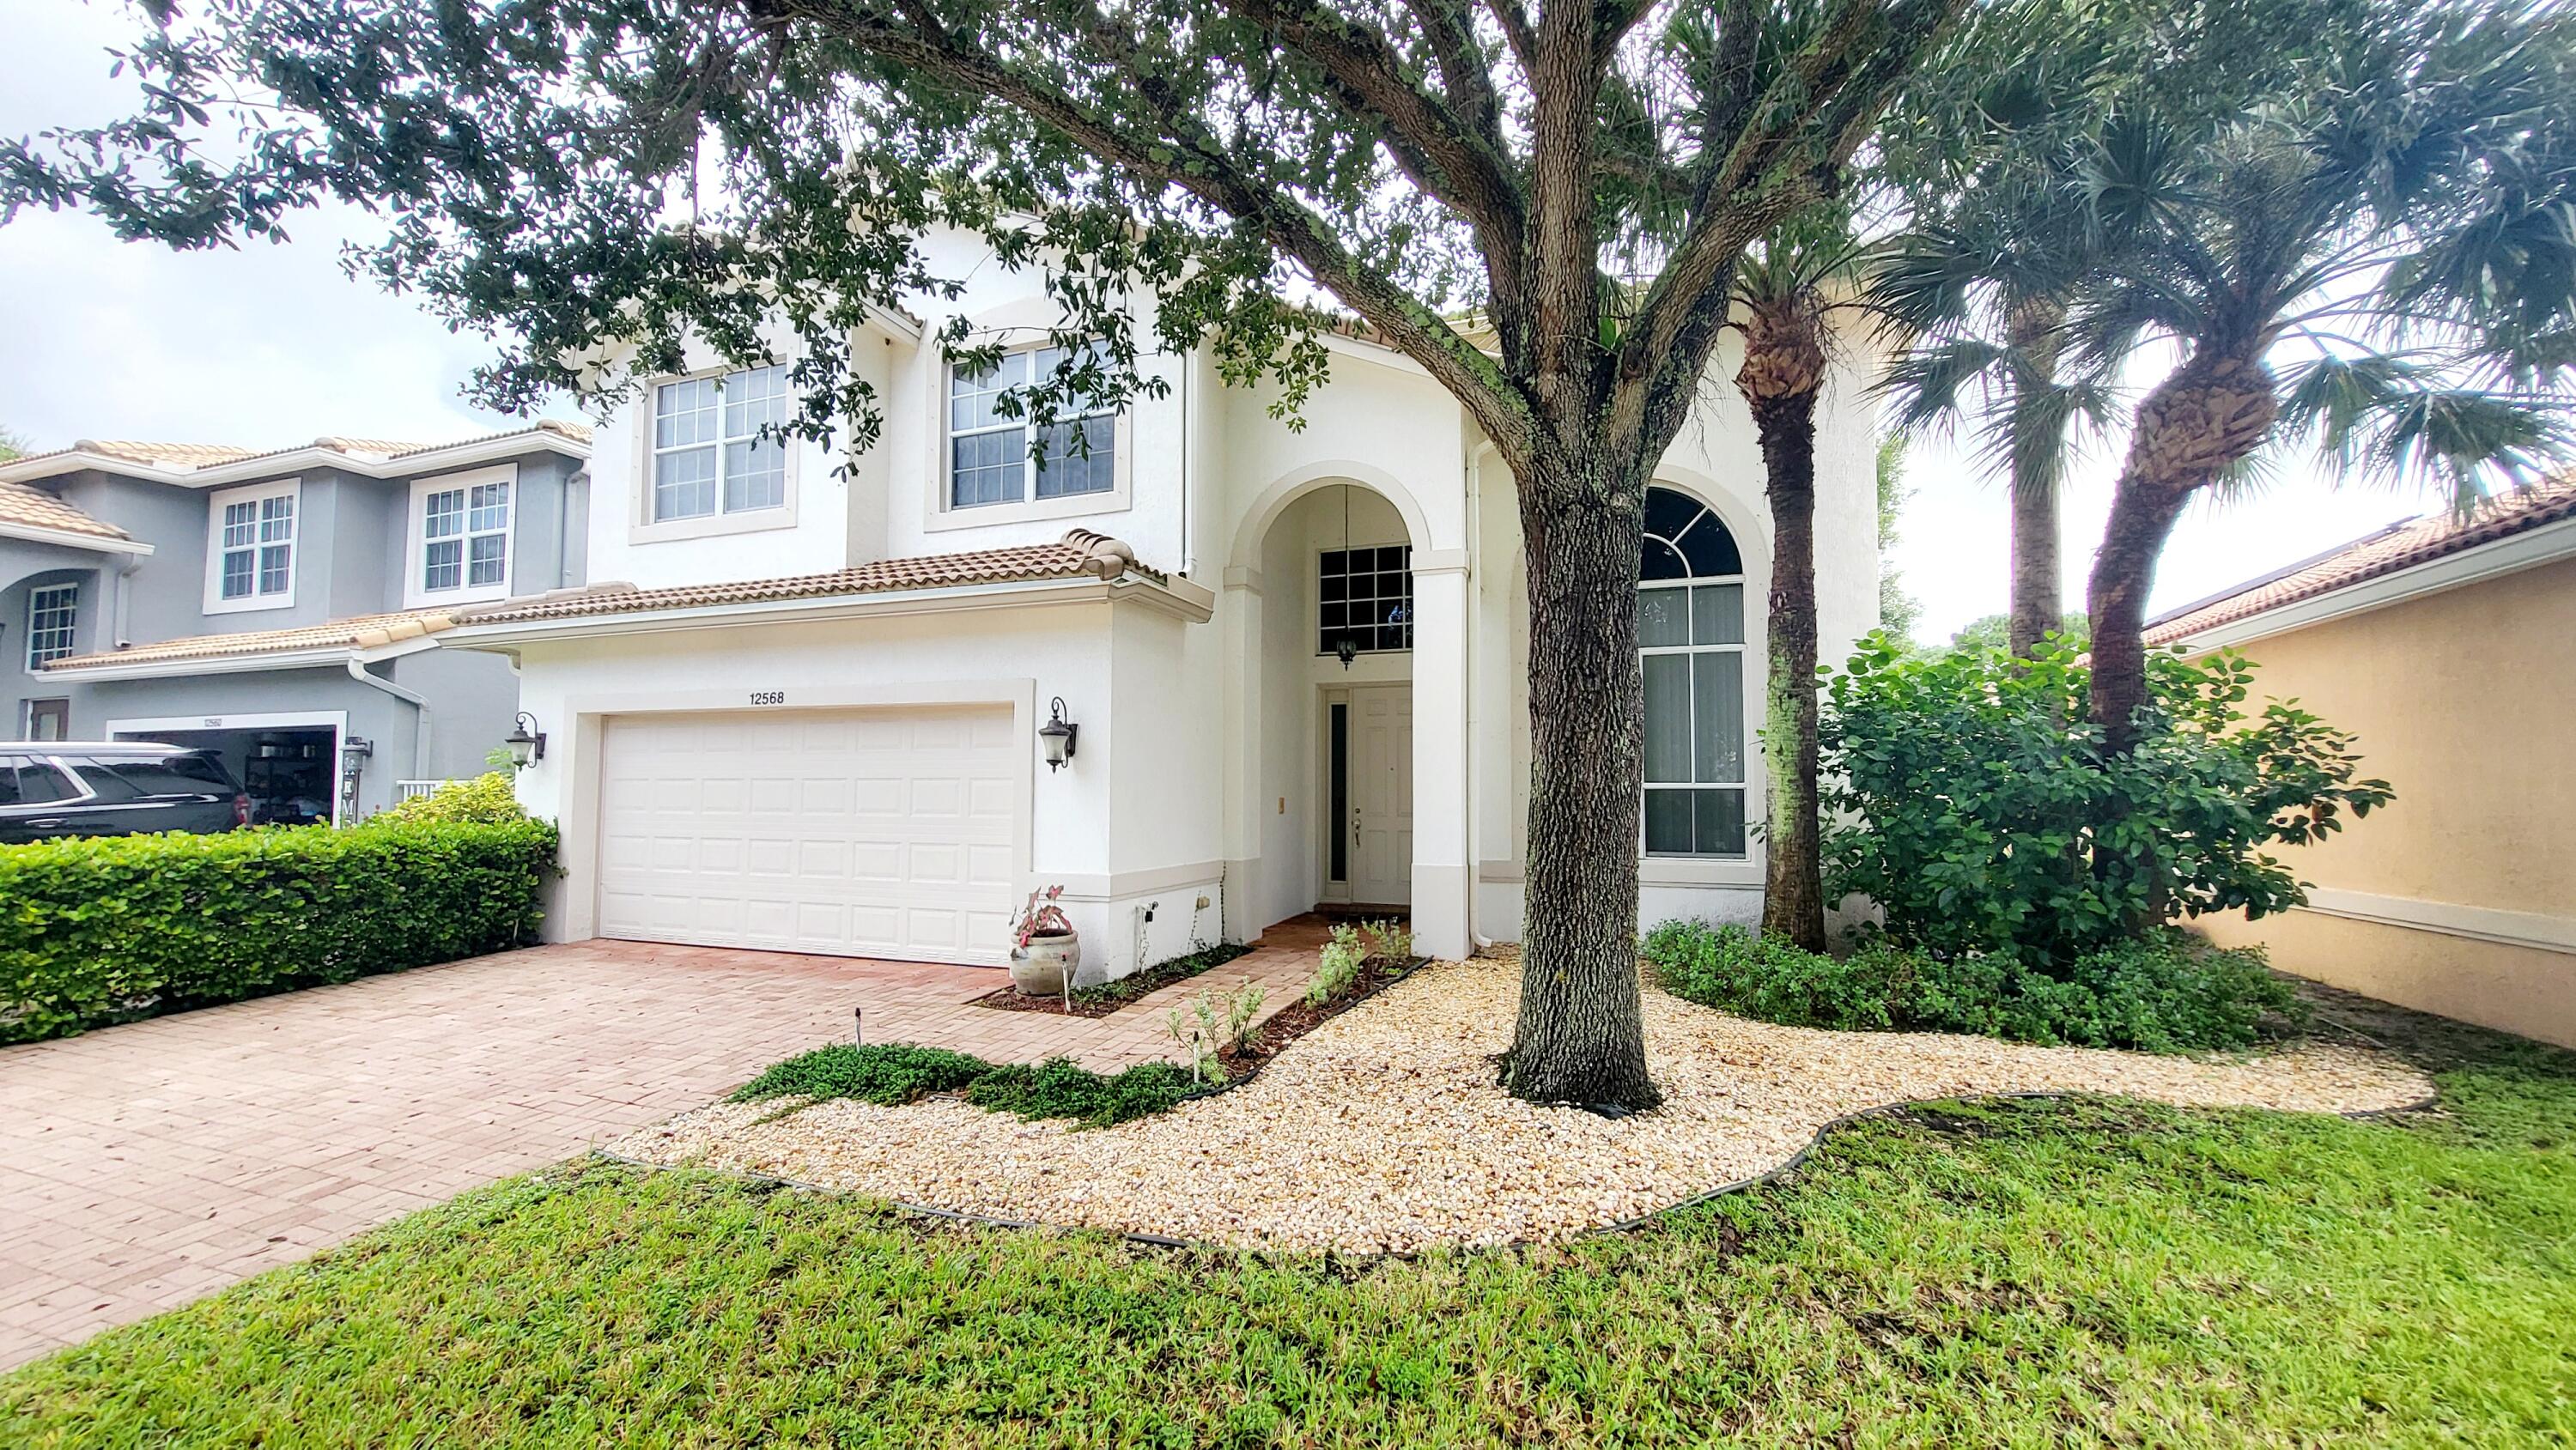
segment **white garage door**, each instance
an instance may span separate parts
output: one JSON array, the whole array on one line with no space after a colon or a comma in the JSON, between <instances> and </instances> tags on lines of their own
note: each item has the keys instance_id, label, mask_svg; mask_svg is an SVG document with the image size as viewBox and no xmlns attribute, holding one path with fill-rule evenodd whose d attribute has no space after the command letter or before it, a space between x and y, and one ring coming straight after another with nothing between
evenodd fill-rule
<instances>
[{"instance_id":1,"label":"white garage door","mask_svg":"<svg viewBox=\"0 0 2576 1450\"><path fill-rule=\"evenodd\" d=\"M614 717L605 724L601 772L600 933L619 938L979 964L1003 962L1013 906L1017 773L1026 769L1006 705Z\"/></svg>"}]
</instances>

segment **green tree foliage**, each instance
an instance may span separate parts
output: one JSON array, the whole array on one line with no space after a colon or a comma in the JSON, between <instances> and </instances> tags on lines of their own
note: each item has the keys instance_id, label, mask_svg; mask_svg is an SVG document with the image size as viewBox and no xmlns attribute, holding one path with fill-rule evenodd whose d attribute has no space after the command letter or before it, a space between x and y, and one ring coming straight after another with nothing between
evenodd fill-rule
<instances>
[{"instance_id":1,"label":"green tree foliage","mask_svg":"<svg viewBox=\"0 0 2576 1450\"><path fill-rule=\"evenodd\" d=\"M2391 799L2387 782L2359 777L2353 738L2287 701L2245 713L2255 667L2227 651L2196 662L2165 653L2151 659L2152 696L2133 752L2112 753L2088 713L2089 675L2063 643L2025 660L1997 647L1908 657L1877 636L1830 681L1822 735L1831 827L1824 847L1832 891L1864 893L1884 910L1886 931L1898 944L1947 959L1978 953L2005 956L2042 973L2062 975L2081 959L2139 938L2140 924L2238 908L2257 918L2305 901L2300 882L2265 848L2314 842Z\"/></svg>"},{"instance_id":2,"label":"green tree foliage","mask_svg":"<svg viewBox=\"0 0 2576 1450\"><path fill-rule=\"evenodd\" d=\"M1954 633L1948 647L1954 651L1974 653L2001 648L2010 648L2013 618L2010 614L1992 614L1977 618ZM2086 616L2080 611L2063 614L2053 632L2065 646L2080 655L2090 647L2090 631Z\"/></svg>"},{"instance_id":3,"label":"green tree foliage","mask_svg":"<svg viewBox=\"0 0 2576 1450\"><path fill-rule=\"evenodd\" d=\"M0 849L0 1042L65 1035L94 1025L453 960L533 942L544 885L555 871L556 831L548 824L523 820L509 824L367 824L345 830L322 826L233 832L54 840Z\"/></svg>"},{"instance_id":4,"label":"green tree foliage","mask_svg":"<svg viewBox=\"0 0 2576 1450\"><path fill-rule=\"evenodd\" d=\"M1879 587L1879 628L1895 640L1910 644L1922 611L1921 602L1903 587L1902 572L1893 561L1893 552L1901 541L1902 509L1915 492L1904 481L1906 444L1900 436L1882 438L1876 456L1877 535L1880 564Z\"/></svg>"},{"instance_id":5,"label":"green tree foliage","mask_svg":"<svg viewBox=\"0 0 2576 1450\"><path fill-rule=\"evenodd\" d=\"M122 59L143 82L140 114L107 126L0 146L0 207L82 205L126 235L204 247L279 235L295 210L335 199L384 214L391 233L360 265L499 347L476 389L484 403L520 410L558 387L614 398L679 365L692 340L734 363L789 362L799 402L788 431L876 440L879 400L847 364L845 338L875 310L961 293L922 238L962 231L1000 264L1042 270L1070 361L1006 404L1044 425L1076 394L1115 404L1160 387L1138 371L1140 353L1208 349L1227 382L1270 378L1290 419L1325 373L1325 299L1420 365L1454 397L1515 477L1534 598L1526 979L1508 1079L1527 1098L1651 1103L1634 969L1639 732L1633 584L1649 473L1690 413L1730 307L1732 273L1750 241L1835 194L1886 105L1971 8L1971 0L1699 0L1530 8L1520 0L1138 0L1115 6L975 0L653 3L649 0L209 0L203 7L147 6L156 24ZM935 341L962 364L995 361L1003 341L956 323Z\"/></svg>"}]
</instances>

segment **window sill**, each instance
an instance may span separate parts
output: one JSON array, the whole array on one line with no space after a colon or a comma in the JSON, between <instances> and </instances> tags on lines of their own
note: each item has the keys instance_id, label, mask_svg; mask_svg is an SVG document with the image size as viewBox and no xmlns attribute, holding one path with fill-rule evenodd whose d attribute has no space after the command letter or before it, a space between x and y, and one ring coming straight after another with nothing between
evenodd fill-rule
<instances>
[{"instance_id":1,"label":"window sill","mask_svg":"<svg viewBox=\"0 0 2576 1450\"><path fill-rule=\"evenodd\" d=\"M1026 502L957 506L944 503L925 525L925 530L935 532L1034 521L1074 518L1123 512L1131 508L1130 490L1123 485L1113 489Z\"/></svg>"},{"instance_id":2,"label":"window sill","mask_svg":"<svg viewBox=\"0 0 2576 1450\"><path fill-rule=\"evenodd\" d=\"M511 597L509 583L505 580L501 585L433 591L406 591L404 609L429 609L443 606L473 604L503 600Z\"/></svg>"},{"instance_id":3,"label":"window sill","mask_svg":"<svg viewBox=\"0 0 2576 1450\"><path fill-rule=\"evenodd\" d=\"M764 532L793 528L797 524L796 511L790 505L658 522L632 524L628 541L634 545Z\"/></svg>"},{"instance_id":4,"label":"window sill","mask_svg":"<svg viewBox=\"0 0 2576 1450\"><path fill-rule=\"evenodd\" d=\"M209 615L242 613L293 608L294 602L292 590L280 595L254 596L236 600L209 599L204 602L203 612Z\"/></svg>"}]
</instances>

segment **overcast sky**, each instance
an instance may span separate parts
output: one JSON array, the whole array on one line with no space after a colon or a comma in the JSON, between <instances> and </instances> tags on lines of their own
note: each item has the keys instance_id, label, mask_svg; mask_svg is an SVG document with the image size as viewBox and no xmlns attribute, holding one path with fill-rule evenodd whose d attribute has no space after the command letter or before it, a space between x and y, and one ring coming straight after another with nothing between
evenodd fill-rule
<instances>
[{"instance_id":1,"label":"overcast sky","mask_svg":"<svg viewBox=\"0 0 2576 1450\"><path fill-rule=\"evenodd\" d=\"M274 448L329 434L434 442L510 425L460 396L469 371L487 355L481 339L455 336L410 304L342 274L339 241L369 228L362 214L325 212L298 217L292 245L180 254L150 244L123 244L81 215L26 214L0 231L0 424L44 448L86 437L215 442ZM2163 560L2155 599L2158 609L2188 601L2435 506L2427 495L2331 486L2293 470L2262 497L2221 511L2203 504L2185 518ZM1939 641L1973 618L2004 609L2007 585L2006 513L2001 491L1940 447L1916 448L1896 564L1925 608L1918 636ZM137 24L121 6L64 0L0 0L0 34L11 38L10 82L0 90L0 136L108 119L130 104L130 81L111 78L105 48L125 42ZM2067 504L2067 600L2080 608L2083 576L2104 521L2111 459L2095 458L2079 476Z\"/></svg>"}]
</instances>

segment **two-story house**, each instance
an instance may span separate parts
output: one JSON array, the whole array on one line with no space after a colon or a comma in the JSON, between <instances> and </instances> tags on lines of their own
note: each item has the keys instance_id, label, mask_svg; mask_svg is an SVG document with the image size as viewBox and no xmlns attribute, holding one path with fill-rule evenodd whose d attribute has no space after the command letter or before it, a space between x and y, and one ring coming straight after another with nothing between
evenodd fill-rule
<instances>
[{"instance_id":1,"label":"two-story house","mask_svg":"<svg viewBox=\"0 0 2576 1450\"><path fill-rule=\"evenodd\" d=\"M1513 481L1459 404L1401 354L1356 336L1332 336L1332 373L1294 429L1268 415L1271 392L1226 386L1206 355L1147 357L1168 392L1067 423L1043 451L994 398L1053 364L1040 279L977 256L978 240L935 238L941 275L971 278L964 296L877 316L846 343L885 408L882 440L855 456L756 436L787 407L785 369L714 367L659 380L596 434L588 558L596 583L581 595L498 607L439 637L445 651L506 651L550 747L519 779L524 802L563 824L566 873L548 932L959 962L999 962L1011 911L1031 889L1057 884L1084 939L1083 980L1116 975L1323 905L1409 913L1425 949L1449 955L1520 933L1527 780L1526 589ZM1640 575L1647 782L1637 811L1646 918L1757 914L1764 790L1757 752L1770 529L1757 444L1727 356L1657 475ZM1855 366L1841 365L1822 408L1818 573L1827 659L1876 623L1875 414ZM989 375L952 367L935 337L950 312L1018 348Z\"/></svg>"},{"instance_id":2,"label":"two-story house","mask_svg":"<svg viewBox=\"0 0 2576 1450\"><path fill-rule=\"evenodd\" d=\"M12 713L5 733L33 739L146 739L216 748L252 795L255 820L294 823L358 819L392 802L406 783L474 775L513 728L518 688L505 659L435 649L436 637L476 607L581 582L586 535L588 430L553 422L450 444L421 445L332 437L287 450L93 441L0 464L0 700Z\"/></svg>"}]
</instances>

